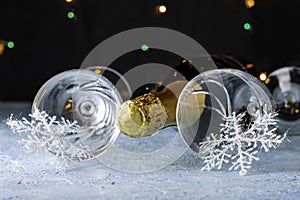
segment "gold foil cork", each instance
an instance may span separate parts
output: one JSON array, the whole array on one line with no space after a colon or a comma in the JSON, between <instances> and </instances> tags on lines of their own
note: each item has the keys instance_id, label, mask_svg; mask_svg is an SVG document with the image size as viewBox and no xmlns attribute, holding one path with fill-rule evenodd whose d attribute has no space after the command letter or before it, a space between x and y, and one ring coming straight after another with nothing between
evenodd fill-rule
<instances>
[{"instance_id":1,"label":"gold foil cork","mask_svg":"<svg viewBox=\"0 0 300 200\"><path fill-rule=\"evenodd\" d=\"M129 100L122 104L119 113L117 121L118 126L123 133L129 137L136 138L151 136L152 135L165 125L166 121L167 121L168 115L166 110L162 104L160 99L154 94L148 93L150 94L145 94L134 99Z\"/></svg>"}]
</instances>

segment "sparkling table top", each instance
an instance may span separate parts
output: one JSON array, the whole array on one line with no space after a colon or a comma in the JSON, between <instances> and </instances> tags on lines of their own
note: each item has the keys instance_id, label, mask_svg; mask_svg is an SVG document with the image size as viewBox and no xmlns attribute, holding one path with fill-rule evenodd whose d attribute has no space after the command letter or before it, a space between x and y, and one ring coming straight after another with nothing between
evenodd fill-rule
<instances>
[{"instance_id":1,"label":"sparkling table top","mask_svg":"<svg viewBox=\"0 0 300 200\"><path fill-rule=\"evenodd\" d=\"M112 169L95 160L75 164L64 170L57 170L55 157L46 151L42 156L36 156L31 153L26 153L18 141L23 137L18 134L13 134L4 123L11 113L17 116L28 115L30 108L30 102L0 102L0 115L1 119L0 132L0 199L184 199L289 199L300 199L300 136L288 136L290 142L283 143L278 148L267 153L259 153L260 160L253 163L252 167L246 176L240 176L238 171L228 171L224 169L217 171L201 171L202 161L190 150L186 151L180 158L170 165L160 170L147 173L126 173ZM119 142L123 142L122 137Z\"/></svg>"}]
</instances>

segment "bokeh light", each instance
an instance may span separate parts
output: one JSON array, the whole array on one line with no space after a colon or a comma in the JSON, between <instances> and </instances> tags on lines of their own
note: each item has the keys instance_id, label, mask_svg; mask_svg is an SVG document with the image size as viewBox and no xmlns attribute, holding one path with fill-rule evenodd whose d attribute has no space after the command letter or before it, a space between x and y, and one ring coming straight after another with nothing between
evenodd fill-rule
<instances>
[{"instance_id":1,"label":"bokeh light","mask_svg":"<svg viewBox=\"0 0 300 200\"><path fill-rule=\"evenodd\" d=\"M166 13L167 9L168 8L164 5L159 5L157 6L156 7L156 11L161 14L162 14Z\"/></svg>"},{"instance_id":2,"label":"bokeh light","mask_svg":"<svg viewBox=\"0 0 300 200\"><path fill-rule=\"evenodd\" d=\"M251 8L255 6L255 0L245 0L245 5L247 8Z\"/></svg>"},{"instance_id":3,"label":"bokeh light","mask_svg":"<svg viewBox=\"0 0 300 200\"><path fill-rule=\"evenodd\" d=\"M259 79L262 81L266 81L267 77L267 73L265 72L261 72L259 76Z\"/></svg>"},{"instance_id":4,"label":"bokeh light","mask_svg":"<svg viewBox=\"0 0 300 200\"><path fill-rule=\"evenodd\" d=\"M7 43L7 47L10 48L14 48L15 44L14 46L14 42L10 41Z\"/></svg>"},{"instance_id":5,"label":"bokeh light","mask_svg":"<svg viewBox=\"0 0 300 200\"><path fill-rule=\"evenodd\" d=\"M149 46L145 44L144 43L141 47L141 50L144 51L148 51L149 50Z\"/></svg>"},{"instance_id":6,"label":"bokeh light","mask_svg":"<svg viewBox=\"0 0 300 200\"><path fill-rule=\"evenodd\" d=\"M70 10L67 14L67 16L69 19L73 19L75 17L75 13L71 11Z\"/></svg>"},{"instance_id":7,"label":"bokeh light","mask_svg":"<svg viewBox=\"0 0 300 200\"><path fill-rule=\"evenodd\" d=\"M1 56L4 52L4 46L1 42L0 44L0 54Z\"/></svg>"},{"instance_id":8,"label":"bokeh light","mask_svg":"<svg viewBox=\"0 0 300 200\"><path fill-rule=\"evenodd\" d=\"M247 22L245 23L244 24L244 29L246 30L250 30L251 28L251 24Z\"/></svg>"}]
</instances>

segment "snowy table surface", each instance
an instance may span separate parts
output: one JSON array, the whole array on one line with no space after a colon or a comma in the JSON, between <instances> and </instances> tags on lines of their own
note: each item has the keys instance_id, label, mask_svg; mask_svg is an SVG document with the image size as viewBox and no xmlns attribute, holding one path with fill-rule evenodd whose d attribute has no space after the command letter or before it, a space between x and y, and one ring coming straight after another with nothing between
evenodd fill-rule
<instances>
[{"instance_id":1,"label":"snowy table surface","mask_svg":"<svg viewBox=\"0 0 300 200\"><path fill-rule=\"evenodd\" d=\"M0 132L0 199L273 199L300 199L300 136L289 136L291 142L280 145L277 149L267 153L259 154L260 160L253 163L252 167L246 176L240 176L237 171L228 171L224 169L220 171L212 171L208 172L200 170L203 164L191 150L186 151L180 158L170 165L160 170L148 173L127 173L114 170L94 160L83 162L61 171L56 170L54 158L49 152L37 157L29 153L24 152L22 146L17 143L21 136L13 133L6 127L4 120L12 113L18 116L28 114L30 109L30 103L23 102L13 103L0 103L0 115L1 119Z\"/></svg>"}]
</instances>

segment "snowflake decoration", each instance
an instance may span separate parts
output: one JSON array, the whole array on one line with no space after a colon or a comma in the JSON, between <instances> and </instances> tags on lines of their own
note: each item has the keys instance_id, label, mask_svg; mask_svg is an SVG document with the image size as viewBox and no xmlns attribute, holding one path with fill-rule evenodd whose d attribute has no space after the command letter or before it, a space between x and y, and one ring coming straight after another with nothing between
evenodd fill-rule
<instances>
[{"instance_id":1,"label":"snowflake decoration","mask_svg":"<svg viewBox=\"0 0 300 200\"><path fill-rule=\"evenodd\" d=\"M275 119L276 113L272 112L264 114L258 117L245 127L244 120L246 116L245 112L236 115L234 111L231 116L225 117L223 125L221 124L220 134L211 133L206 139L206 140L200 143L199 152L199 156L203 158L205 165L201 170L210 170L214 168L221 169L224 163L230 163L232 164L229 170L236 170L240 169L239 175L246 175L247 172L251 167L253 160L259 160L257 155L261 149L267 152L272 148L276 148L277 145L283 142L286 137L286 133L283 135L278 135L275 133L277 129L277 122Z\"/></svg>"},{"instance_id":2,"label":"snowflake decoration","mask_svg":"<svg viewBox=\"0 0 300 200\"><path fill-rule=\"evenodd\" d=\"M80 143L80 138L76 134L80 133L80 128L76 121L72 122L62 117L58 121L56 116L52 116L48 115L45 111L39 111L35 106L33 113L28 115L31 117L31 121L30 121L23 117L21 120L13 119L13 115L7 120L7 124L13 132L22 133L28 133L27 138L20 141L24 146L27 151L37 154L41 153L45 149L55 154L57 158L66 163L70 161L77 160L79 161L87 159L91 159L93 156L89 152L88 148L84 145ZM74 134L76 139L69 139L68 136L74 136Z\"/></svg>"}]
</instances>

